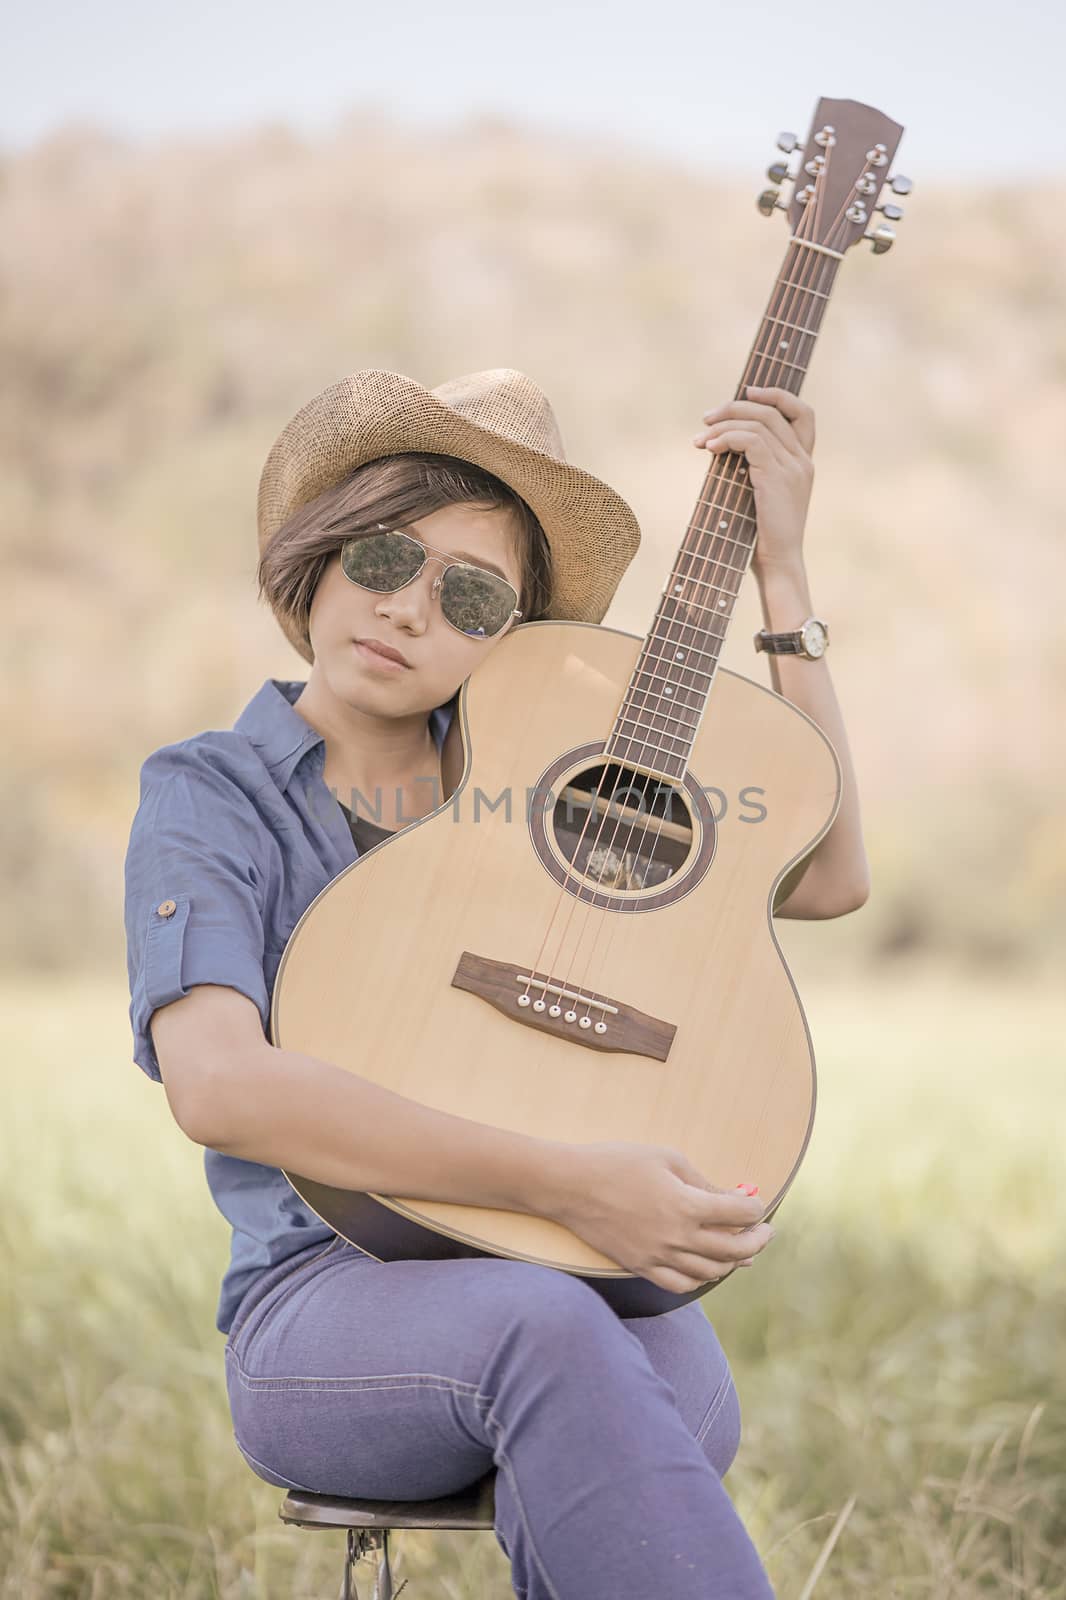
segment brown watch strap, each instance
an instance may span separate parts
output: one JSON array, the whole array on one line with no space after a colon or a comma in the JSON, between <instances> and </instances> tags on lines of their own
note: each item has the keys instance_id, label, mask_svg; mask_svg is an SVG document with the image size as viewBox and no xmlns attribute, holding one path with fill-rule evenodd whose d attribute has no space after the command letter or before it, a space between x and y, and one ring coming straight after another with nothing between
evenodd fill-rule
<instances>
[{"instance_id":1,"label":"brown watch strap","mask_svg":"<svg viewBox=\"0 0 1066 1600\"><path fill-rule=\"evenodd\" d=\"M772 633L762 629L757 636L762 650L768 653L783 654L804 654L801 636L797 633Z\"/></svg>"}]
</instances>

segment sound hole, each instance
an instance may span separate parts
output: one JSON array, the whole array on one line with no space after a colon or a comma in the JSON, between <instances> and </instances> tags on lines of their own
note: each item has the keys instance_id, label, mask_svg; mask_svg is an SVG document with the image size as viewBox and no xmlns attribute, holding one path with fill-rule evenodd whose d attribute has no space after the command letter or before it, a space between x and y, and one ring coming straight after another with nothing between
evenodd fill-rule
<instances>
[{"instance_id":1,"label":"sound hole","mask_svg":"<svg viewBox=\"0 0 1066 1600\"><path fill-rule=\"evenodd\" d=\"M556 846L570 866L590 884L619 891L638 890L665 883L677 873L691 853L693 833L691 815L682 790L660 777L647 775L618 762L599 762L570 774L556 801L552 814L552 829Z\"/></svg>"}]
</instances>

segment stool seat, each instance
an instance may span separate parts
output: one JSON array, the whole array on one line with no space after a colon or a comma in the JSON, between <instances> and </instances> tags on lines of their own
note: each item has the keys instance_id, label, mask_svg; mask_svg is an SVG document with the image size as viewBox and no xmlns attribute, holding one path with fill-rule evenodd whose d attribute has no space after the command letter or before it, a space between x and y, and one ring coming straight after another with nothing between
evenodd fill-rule
<instances>
[{"instance_id":1,"label":"stool seat","mask_svg":"<svg viewBox=\"0 0 1066 1600\"><path fill-rule=\"evenodd\" d=\"M452 1495L421 1501L385 1501L340 1497L298 1490L289 1491L279 1510L281 1521L305 1528L370 1529L492 1530L494 1523L494 1493L496 1470L492 1470L475 1483Z\"/></svg>"}]
</instances>

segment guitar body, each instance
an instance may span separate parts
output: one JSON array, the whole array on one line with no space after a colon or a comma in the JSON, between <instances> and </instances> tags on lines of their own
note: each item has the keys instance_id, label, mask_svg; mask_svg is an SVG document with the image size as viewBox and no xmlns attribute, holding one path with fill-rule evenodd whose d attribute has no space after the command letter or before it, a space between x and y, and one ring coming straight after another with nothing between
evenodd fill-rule
<instances>
[{"instance_id":1,"label":"guitar body","mask_svg":"<svg viewBox=\"0 0 1066 1600\"><path fill-rule=\"evenodd\" d=\"M756 1182L771 1214L790 1185L809 1139L815 1104L815 1064L804 1013L774 932L771 907L778 882L827 832L839 805L842 774L832 744L810 718L772 691L725 669L718 672L672 812L675 864L668 882L609 891L568 872L550 808L529 809L601 753L637 661L640 639L604 626L545 620L516 627L461 688L457 714L463 772L440 807L352 863L310 904L289 939L277 977L270 1022L274 1044L323 1059L440 1110L530 1135L575 1143L620 1140L676 1146L719 1187ZM540 1263L582 1276L626 1316L658 1314L706 1292L674 1295L623 1269L554 1221L522 1213L402 1197L352 1194L286 1172L300 1197L335 1231L379 1259L488 1255ZM584 1026L529 1003L540 996L587 1018Z\"/></svg>"}]
</instances>

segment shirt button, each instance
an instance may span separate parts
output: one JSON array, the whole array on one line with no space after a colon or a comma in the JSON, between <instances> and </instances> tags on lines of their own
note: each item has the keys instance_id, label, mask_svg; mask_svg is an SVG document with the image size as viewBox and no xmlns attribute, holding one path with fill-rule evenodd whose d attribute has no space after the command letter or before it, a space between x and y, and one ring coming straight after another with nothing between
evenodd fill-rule
<instances>
[{"instance_id":1,"label":"shirt button","mask_svg":"<svg viewBox=\"0 0 1066 1600\"><path fill-rule=\"evenodd\" d=\"M157 914L162 917L167 918L173 915L176 909L176 902L172 899L166 899L157 908Z\"/></svg>"}]
</instances>

